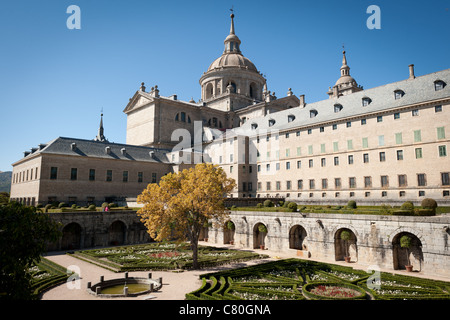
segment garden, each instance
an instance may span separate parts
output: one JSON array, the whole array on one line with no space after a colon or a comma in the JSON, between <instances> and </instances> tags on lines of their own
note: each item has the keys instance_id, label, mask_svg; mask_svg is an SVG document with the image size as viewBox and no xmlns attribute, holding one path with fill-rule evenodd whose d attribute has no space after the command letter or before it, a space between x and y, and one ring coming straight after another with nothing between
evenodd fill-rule
<instances>
[{"instance_id":1,"label":"garden","mask_svg":"<svg viewBox=\"0 0 450 320\"><path fill-rule=\"evenodd\" d=\"M450 282L438 281L382 272L375 274L348 267L292 258L236 269L201 275L202 284L199 289L186 294L186 299L191 300L341 300L408 300L412 299L427 300L436 300L450 299Z\"/></svg>"},{"instance_id":2,"label":"garden","mask_svg":"<svg viewBox=\"0 0 450 320\"><path fill-rule=\"evenodd\" d=\"M63 267L43 257L41 257L40 261L32 266L28 271L32 279L31 284L31 289L33 293L33 297L37 299L41 293L50 288L60 284L66 282L70 275L68 274L66 269Z\"/></svg>"},{"instance_id":3,"label":"garden","mask_svg":"<svg viewBox=\"0 0 450 320\"><path fill-rule=\"evenodd\" d=\"M192 268L192 251L189 244L183 242L179 243L175 242L166 242L156 243L147 244L115 247L77 251L70 255L115 272L132 271L155 270L179 270ZM216 266L234 262L238 262L267 257L267 256L252 252L205 246L199 246L198 257L199 264L201 268Z\"/></svg>"}]
</instances>

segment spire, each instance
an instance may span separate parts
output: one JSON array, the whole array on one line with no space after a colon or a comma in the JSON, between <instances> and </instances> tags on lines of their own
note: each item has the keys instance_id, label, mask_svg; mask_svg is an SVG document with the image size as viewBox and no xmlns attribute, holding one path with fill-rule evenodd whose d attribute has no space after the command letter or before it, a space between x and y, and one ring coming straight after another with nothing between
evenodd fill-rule
<instances>
[{"instance_id":1,"label":"spire","mask_svg":"<svg viewBox=\"0 0 450 320\"><path fill-rule=\"evenodd\" d=\"M344 50L343 49L343 54L342 67L340 68L341 72L341 77L344 76L349 76L350 74L349 72L350 68L347 64L346 54L345 56L346 51Z\"/></svg>"},{"instance_id":2,"label":"spire","mask_svg":"<svg viewBox=\"0 0 450 320\"><path fill-rule=\"evenodd\" d=\"M94 141L107 142L107 140L104 135L103 120L103 113L101 113L101 118L99 127L97 136L95 137Z\"/></svg>"},{"instance_id":3,"label":"spire","mask_svg":"<svg viewBox=\"0 0 450 320\"><path fill-rule=\"evenodd\" d=\"M233 12L230 16L231 20L230 33L226 38L224 41L225 47L224 54L231 53L236 53L241 54L241 52L238 46L242 43L241 42L237 35L236 37L234 23L234 14ZM233 11L233 8L229 10Z\"/></svg>"}]
</instances>

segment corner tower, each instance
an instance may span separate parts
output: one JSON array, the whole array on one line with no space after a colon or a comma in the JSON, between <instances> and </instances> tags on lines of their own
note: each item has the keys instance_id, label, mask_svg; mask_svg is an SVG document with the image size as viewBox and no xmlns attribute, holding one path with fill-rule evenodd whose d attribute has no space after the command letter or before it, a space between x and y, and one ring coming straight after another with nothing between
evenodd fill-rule
<instances>
[{"instance_id":1,"label":"corner tower","mask_svg":"<svg viewBox=\"0 0 450 320\"><path fill-rule=\"evenodd\" d=\"M202 100L208 107L223 111L234 111L263 100L263 88L266 81L253 63L248 58L244 57L240 49L241 42L239 38L235 33L234 20L234 14L230 14L231 20L230 32L224 41L224 50L221 56L212 62L207 71L205 71L199 81L202 89Z\"/></svg>"}]
</instances>

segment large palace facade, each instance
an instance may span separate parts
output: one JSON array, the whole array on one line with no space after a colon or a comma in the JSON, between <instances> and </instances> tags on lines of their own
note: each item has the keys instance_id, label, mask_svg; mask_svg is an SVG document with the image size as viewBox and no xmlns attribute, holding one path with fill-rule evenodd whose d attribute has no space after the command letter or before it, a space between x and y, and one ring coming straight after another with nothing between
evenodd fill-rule
<instances>
[{"instance_id":1,"label":"large palace facade","mask_svg":"<svg viewBox=\"0 0 450 320\"><path fill-rule=\"evenodd\" d=\"M149 183L158 182L163 175L203 161L219 164L238 183L232 197L282 197L300 203L345 203L349 200L370 204L414 202L419 203L424 198L433 198L441 205L450 205L450 163L448 154L450 133L450 69L419 76L414 75L414 65L405 66L405 79L370 89L363 89L351 75L345 51L338 79L326 92L328 99L307 104L304 95L295 96L290 88L285 97L278 98L267 87L266 79L251 61L242 54L240 38L235 34L234 15L231 15L231 26L222 55L211 63L200 79L201 101L179 101L176 95L167 97L160 95L157 85L149 89L142 83L124 109L127 119L126 144L111 143L104 137L102 121L97 136L92 140L59 137L24 153L24 157L13 164L11 198L29 205L56 201L81 204L133 200Z\"/></svg>"}]
</instances>

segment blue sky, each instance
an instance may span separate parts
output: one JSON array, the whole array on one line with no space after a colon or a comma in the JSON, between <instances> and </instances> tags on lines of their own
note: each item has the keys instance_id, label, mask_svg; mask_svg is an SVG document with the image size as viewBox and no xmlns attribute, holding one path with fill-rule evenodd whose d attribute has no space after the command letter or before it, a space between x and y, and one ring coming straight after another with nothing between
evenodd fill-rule
<instances>
[{"instance_id":1,"label":"blue sky","mask_svg":"<svg viewBox=\"0 0 450 320\"><path fill-rule=\"evenodd\" d=\"M0 104L1 111L0 142L0 171L12 170L11 164L22 157L24 151L60 136L87 139L96 137L102 107L104 114L105 135L111 142L126 143L126 117L122 110L143 81L148 88L158 84L161 96L176 94L180 100L199 100L201 91L198 81L211 62L223 53L223 41L230 30L229 8L234 7L236 33L242 41L241 50L267 78L268 88L279 97L284 97L290 87L296 95L305 94L306 103L327 99L326 90L338 80L342 57L342 45L344 43L351 74L365 89L408 78L408 64L414 63L416 76L450 68L450 4L449 0L415 1L346 0L336 1L194 0L190 1L116 0L41 0L2 0L0 7ZM65 10L73 4L81 8L81 30L69 30L65 23L70 16ZM381 29L367 29L366 22L371 15L365 12L370 4L379 6L381 14Z\"/></svg>"}]
</instances>

